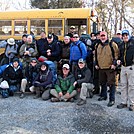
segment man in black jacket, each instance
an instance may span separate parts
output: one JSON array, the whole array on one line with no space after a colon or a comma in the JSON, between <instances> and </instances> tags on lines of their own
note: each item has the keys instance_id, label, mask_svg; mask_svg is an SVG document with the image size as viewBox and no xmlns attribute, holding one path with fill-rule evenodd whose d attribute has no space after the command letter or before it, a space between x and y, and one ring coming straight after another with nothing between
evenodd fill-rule
<instances>
[{"instance_id":1,"label":"man in black jacket","mask_svg":"<svg viewBox=\"0 0 134 134\"><path fill-rule=\"evenodd\" d=\"M39 58L41 56L45 56L45 51L44 53L45 49L45 45L47 41L47 39L46 34L43 30L40 35L42 37L38 40L37 41L37 47L39 55L38 54Z\"/></svg>"},{"instance_id":2,"label":"man in black jacket","mask_svg":"<svg viewBox=\"0 0 134 134\"><path fill-rule=\"evenodd\" d=\"M78 67L75 71L74 75L76 80L73 85L77 88L81 88L80 91L80 99L78 103L77 104L77 105L81 105L86 104L86 97L88 97L88 93L91 95L92 91L93 87L91 76L91 71L87 68L86 63L86 61L82 59L79 59L78 63ZM91 96L89 96L91 97L93 96Z\"/></svg>"},{"instance_id":3,"label":"man in black jacket","mask_svg":"<svg viewBox=\"0 0 134 134\"><path fill-rule=\"evenodd\" d=\"M117 105L117 108L122 109L122 108L126 108L128 106L130 111L134 111L134 39L129 37L131 36L130 35L128 30L123 30L122 33L123 42L122 43L120 46L120 60L117 61L118 66L119 65L122 64L121 71L121 86L122 84L121 91L122 100L121 104Z\"/></svg>"}]
</instances>

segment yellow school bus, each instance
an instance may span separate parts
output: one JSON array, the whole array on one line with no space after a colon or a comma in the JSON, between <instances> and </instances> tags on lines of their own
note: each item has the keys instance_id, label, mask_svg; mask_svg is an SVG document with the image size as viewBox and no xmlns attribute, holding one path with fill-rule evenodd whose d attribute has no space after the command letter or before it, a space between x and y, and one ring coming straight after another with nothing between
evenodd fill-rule
<instances>
[{"instance_id":1,"label":"yellow school bus","mask_svg":"<svg viewBox=\"0 0 134 134\"><path fill-rule=\"evenodd\" d=\"M76 32L80 33L79 34L83 33L86 34L90 34L91 30L92 32L93 22L95 22L96 21L92 15L91 14L91 9L89 8L70 8L72 9L66 8L68 9L41 9L22 11L12 11L0 12L0 40L5 40L11 37L17 40L20 40L23 34L34 34L35 38L38 39L40 38L40 33L41 31L45 31L47 35L49 32L53 33L59 37L59 39L63 39L64 35L69 32L69 29L72 25L76 27Z\"/></svg>"}]
</instances>

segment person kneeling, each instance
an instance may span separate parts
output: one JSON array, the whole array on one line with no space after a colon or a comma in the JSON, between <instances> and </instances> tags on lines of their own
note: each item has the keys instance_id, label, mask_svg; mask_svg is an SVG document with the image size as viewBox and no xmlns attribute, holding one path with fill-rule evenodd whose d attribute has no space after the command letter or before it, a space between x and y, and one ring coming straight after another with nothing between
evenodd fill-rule
<instances>
[{"instance_id":1,"label":"person kneeling","mask_svg":"<svg viewBox=\"0 0 134 134\"><path fill-rule=\"evenodd\" d=\"M62 74L58 76L58 77L57 81L55 85L55 89L51 89L50 94L51 94L56 98L51 98L52 103L53 102L64 101L69 101L73 102L73 98L77 93L75 89L74 91L75 86L74 88L73 84L75 80L74 76L72 76L74 75L70 73L70 66L68 64L64 64L62 68Z\"/></svg>"}]
</instances>

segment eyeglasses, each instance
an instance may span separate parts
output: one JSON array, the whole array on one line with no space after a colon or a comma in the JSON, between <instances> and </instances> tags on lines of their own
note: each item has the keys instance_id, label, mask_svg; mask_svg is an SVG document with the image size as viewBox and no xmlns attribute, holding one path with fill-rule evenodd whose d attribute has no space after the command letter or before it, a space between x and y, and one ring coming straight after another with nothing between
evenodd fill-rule
<instances>
[{"instance_id":1,"label":"eyeglasses","mask_svg":"<svg viewBox=\"0 0 134 134\"><path fill-rule=\"evenodd\" d=\"M74 36L73 38L80 38L78 36Z\"/></svg>"}]
</instances>

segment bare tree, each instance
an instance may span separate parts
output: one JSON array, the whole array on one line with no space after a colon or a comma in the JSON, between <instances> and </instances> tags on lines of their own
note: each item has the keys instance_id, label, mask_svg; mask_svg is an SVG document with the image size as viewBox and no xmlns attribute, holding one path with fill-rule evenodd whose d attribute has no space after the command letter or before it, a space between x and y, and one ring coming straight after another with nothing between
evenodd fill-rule
<instances>
[{"instance_id":1,"label":"bare tree","mask_svg":"<svg viewBox=\"0 0 134 134\"><path fill-rule=\"evenodd\" d=\"M1 0L0 3L0 10L3 11L7 11L10 7L12 3L12 0Z\"/></svg>"}]
</instances>

